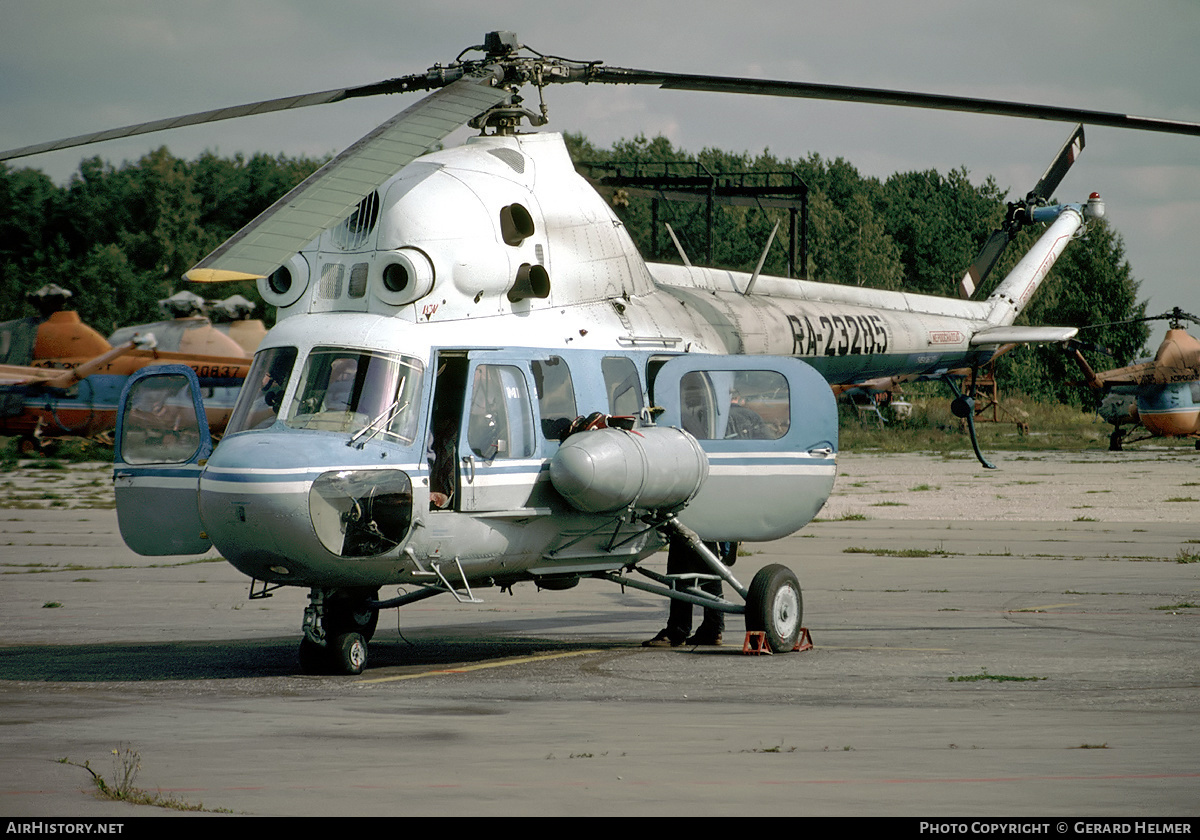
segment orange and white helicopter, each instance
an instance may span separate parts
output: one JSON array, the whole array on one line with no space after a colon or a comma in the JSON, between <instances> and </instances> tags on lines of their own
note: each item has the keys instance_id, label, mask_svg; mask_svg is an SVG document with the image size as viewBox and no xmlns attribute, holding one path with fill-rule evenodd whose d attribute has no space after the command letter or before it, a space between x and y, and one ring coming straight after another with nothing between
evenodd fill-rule
<instances>
[{"instance_id":1,"label":"orange and white helicopter","mask_svg":"<svg viewBox=\"0 0 1200 840\"><path fill-rule=\"evenodd\" d=\"M1072 348L1071 352L1089 387L1106 393L1098 409L1101 417L1114 426L1109 443L1109 451L1121 451L1124 443L1155 437L1190 437L1196 439L1196 446L1200 449L1200 342L1186 331L1185 322L1200 324L1200 320L1177 307L1168 313L1140 318L1135 321L1170 320L1169 328L1154 357L1125 367L1095 372L1077 349ZM1140 425L1145 436L1127 437Z\"/></svg>"},{"instance_id":2,"label":"orange and white helicopter","mask_svg":"<svg viewBox=\"0 0 1200 840\"><path fill-rule=\"evenodd\" d=\"M195 282L254 279L278 320L260 345L225 436L213 448L192 370L161 368L132 377L123 398L113 467L121 529L128 546L143 554L194 554L212 547L252 579L252 599L285 585L309 589L299 656L304 670L362 671L379 612L441 594L474 603L481 588L529 582L553 591L591 577L740 615L778 651L793 650L802 629L802 589L792 569L770 564L745 586L704 542L777 539L804 527L827 500L835 477L838 430L831 384L979 367L1005 342L1067 341L1075 328L1013 326L1062 250L1104 206L1096 194L1074 205L1045 203L1083 141L1079 133L980 256L984 274L1019 225L1046 223L1046 231L986 300L955 300L683 265L647 264L610 208L575 170L560 135L518 131L521 121L540 127L547 118L521 107L520 86L565 83L645 84L705 91L824 98L973 111L1198 134L1198 126L1078 110L858 88L640 71L549 57L523 48L512 33L496 32L449 64L390 81L176 118L17 150L0 158L172 127L377 94L433 90L325 165L186 274ZM671 539L685 540L707 563L707 572L664 575L641 564ZM164 428L154 408L190 388L195 422ZM461 147L427 152L464 123L482 132ZM705 593L702 583L728 582L745 604ZM609 422L576 423L593 414Z\"/></svg>"},{"instance_id":3,"label":"orange and white helicopter","mask_svg":"<svg viewBox=\"0 0 1200 840\"><path fill-rule=\"evenodd\" d=\"M219 432L229 419L236 395L248 370L251 355L238 340L256 341L255 324L240 301L232 301L240 332L229 334L218 329L200 313L205 301L187 291L158 302L168 320L118 329L107 339L66 306L73 293L52 283L26 296L41 315L0 323L0 433L19 437L21 450L29 453L66 438L107 438L116 428L118 399L130 375L147 366L177 363L191 367L202 381L209 426Z\"/></svg>"}]
</instances>

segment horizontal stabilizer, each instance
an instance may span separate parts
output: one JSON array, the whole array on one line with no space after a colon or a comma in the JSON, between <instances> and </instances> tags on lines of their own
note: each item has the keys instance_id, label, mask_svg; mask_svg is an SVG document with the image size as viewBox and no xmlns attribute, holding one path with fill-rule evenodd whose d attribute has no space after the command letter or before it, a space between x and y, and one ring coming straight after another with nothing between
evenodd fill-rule
<instances>
[{"instance_id":1,"label":"horizontal stabilizer","mask_svg":"<svg viewBox=\"0 0 1200 840\"><path fill-rule=\"evenodd\" d=\"M1015 343L1020 344L1049 343L1058 343L1068 341L1077 334L1078 329L1074 327L1064 327L1042 326L1036 327L1014 326L1002 326L983 330L973 335L968 343L972 346Z\"/></svg>"}]
</instances>

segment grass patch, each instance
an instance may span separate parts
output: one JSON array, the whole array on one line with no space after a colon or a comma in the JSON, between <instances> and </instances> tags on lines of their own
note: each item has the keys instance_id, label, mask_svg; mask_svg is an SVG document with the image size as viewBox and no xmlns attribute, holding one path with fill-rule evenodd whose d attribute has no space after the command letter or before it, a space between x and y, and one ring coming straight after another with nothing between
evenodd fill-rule
<instances>
[{"instance_id":1,"label":"grass patch","mask_svg":"<svg viewBox=\"0 0 1200 840\"><path fill-rule=\"evenodd\" d=\"M982 669L980 674L951 677L948 678L948 682L974 682L985 681L1008 682L1021 682L1042 681L1049 678L1043 677L1027 676L995 675L988 673L987 669Z\"/></svg>"},{"instance_id":2,"label":"grass patch","mask_svg":"<svg viewBox=\"0 0 1200 840\"><path fill-rule=\"evenodd\" d=\"M81 764L66 757L59 759L57 763L83 768L92 776L98 796L107 799L137 805L148 805L180 811L195 812L208 810L201 804L188 803L175 797L165 796L159 791L151 793L135 786L136 778L141 769L141 759L139 753L126 745L121 745L112 751L113 772L111 782L91 767L87 760Z\"/></svg>"},{"instance_id":3,"label":"grass patch","mask_svg":"<svg viewBox=\"0 0 1200 840\"><path fill-rule=\"evenodd\" d=\"M1151 609L1163 611L1172 611L1182 609L1193 609L1200 608L1200 604L1190 603L1192 602L1182 602L1178 604L1154 607Z\"/></svg>"},{"instance_id":4,"label":"grass patch","mask_svg":"<svg viewBox=\"0 0 1200 840\"><path fill-rule=\"evenodd\" d=\"M796 751L798 747L785 747L782 741L778 745L769 747L758 747L739 751L745 753L777 754L780 753L792 753Z\"/></svg>"},{"instance_id":5,"label":"grass patch","mask_svg":"<svg viewBox=\"0 0 1200 840\"><path fill-rule=\"evenodd\" d=\"M52 470L67 470L67 466L60 461L55 459L48 459L44 460L34 460L29 462L25 467L29 469Z\"/></svg>"},{"instance_id":6,"label":"grass patch","mask_svg":"<svg viewBox=\"0 0 1200 840\"><path fill-rule=\"evenodd\" d=\"M913 548L900 549L878 548L848 547L843 549L843 553L858 554L870 554L876 556L917 558L932 557L942 557L961 554L961 552L952 552L941 549L932 550Z\"/></svg>"},{"instance_id":7,"label":"grass patch","mask_svg":"<svg viewBox=\"0 0 1200 840\"><path fill-rule=\"evenodd\" d=\"M835 519L815 518L811 521L815 523L837 521L864 521L868 519L867 515L860 513L847 513Z\"/></svg>"},{"instance_id":8,"label":"grass patch","mask_svg":"<svg viewBox=\"0 0 1200 840\"><path fill-rule=\"evenodd\" d=\"M1181 548L1175 558L1175 562L1185 564L1200 562L1200 552Z\"/></svg>"}]
</instances>

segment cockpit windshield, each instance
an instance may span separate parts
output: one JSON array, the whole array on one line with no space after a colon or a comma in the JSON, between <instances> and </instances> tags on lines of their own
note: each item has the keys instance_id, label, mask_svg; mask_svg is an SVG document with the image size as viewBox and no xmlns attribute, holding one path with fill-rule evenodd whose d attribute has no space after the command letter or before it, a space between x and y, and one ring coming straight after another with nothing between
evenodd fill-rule
<instances>
[{"instance_id":1,"label":"cockpit windshield","mask_svg":"<svg viewBox=\"0 0 1200 840\"><path fill-rule=\"evenodd\" d=\"M346 348L316 347L309 353L290 400L281 412L279 404L272 406L286 427L297 429L337 431L383 438L410 445L416 436L418 402L423 371L423 364L415 358ZM288 350L294 365L296 351L291 348L277 348L259 353L246 385L268 379L267 375L282 359L266 357ZM230 425L230 432L274 425L275 414L267 414L262 422L241 426ZM249 397L244 390L232 421L239 421L242 404ZM247 410L249 421L258 416L253 411Z\"/></svg>"},{"instance_id":2,"label":"cockpit windshield","mask_svg":"<svg viewBox=\"0 0 1200 840\"><path fill-rule=\"evenodd\" d=\"M417 418L416 405L423 365L415 359L356 350L318 347L309 354L301 377L283 419L288 427L299 429L316 429L356 433L370 426L382 436L408 444L414 441Z\"/></svg>"}]
</instances>

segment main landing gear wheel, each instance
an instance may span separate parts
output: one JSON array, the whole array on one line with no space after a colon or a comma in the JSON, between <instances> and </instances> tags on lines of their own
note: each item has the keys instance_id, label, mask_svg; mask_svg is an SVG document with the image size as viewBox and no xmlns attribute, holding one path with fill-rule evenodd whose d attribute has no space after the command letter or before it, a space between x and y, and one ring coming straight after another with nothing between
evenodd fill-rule
<instances>
[{"instance_id":1,"label":"main landing gear wheel","mask_svg":"<svg viewBox=\"0 0 1200 840\"><path fill-rule=\"evenodd\" d=\"M803 609L801 588L796 575L787 567L776 563L764 567L754 577L750 585L746 599L745 623L747 631L763 631L773 653L791 652L796 647L801 631Z\"/></svg>"}]
</instances>

